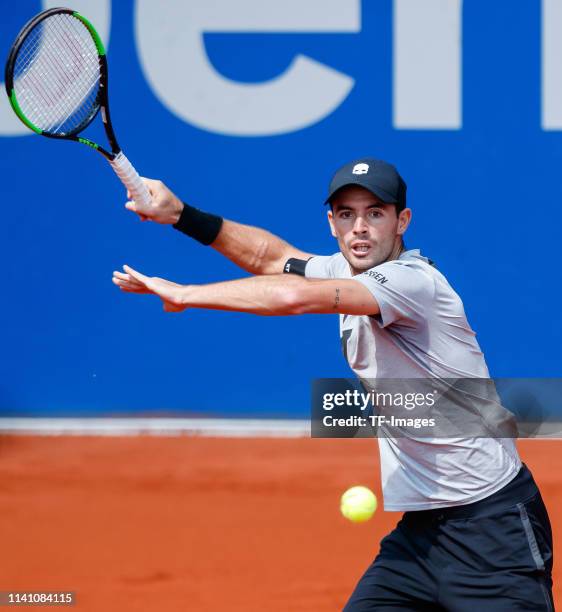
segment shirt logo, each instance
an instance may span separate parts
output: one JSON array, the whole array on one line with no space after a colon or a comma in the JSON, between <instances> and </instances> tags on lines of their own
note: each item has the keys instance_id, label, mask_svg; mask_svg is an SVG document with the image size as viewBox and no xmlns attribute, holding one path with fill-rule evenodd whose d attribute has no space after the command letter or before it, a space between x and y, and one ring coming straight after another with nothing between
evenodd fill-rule
<instances>
[{"instance_id":1,"label":"shirt logo","mask_svg":"<svg viewBox=\"0 0 562 612\"><path fill-rule=\"evenodd\" d=\"M365 163L357 163L353 168L352 173L356 175L360 175L368 173L369 167L369 165Z\"/></svg>"},{"instance_id":2,"label":"shirt logo","mask_svg":"<svg viewBox=\"0 0 562 612\"><path fill-rule=\"evenodd\" d=\"M368 270L362 273L363 274L368 275L379 283L384 284L388 282L388 278L386 277L382 274L378 272L376 272L372 270Z\"/></svg>"}]
</instances>

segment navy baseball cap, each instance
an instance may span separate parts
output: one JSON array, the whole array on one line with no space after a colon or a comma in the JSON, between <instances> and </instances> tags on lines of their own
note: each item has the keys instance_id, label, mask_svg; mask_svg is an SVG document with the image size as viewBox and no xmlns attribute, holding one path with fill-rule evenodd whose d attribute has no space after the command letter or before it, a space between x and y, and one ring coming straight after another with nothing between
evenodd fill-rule
<instances>
[{"instance_id":1,"label":"navy baseball cap","mask_svg":"<svg viewBox=\"0 0 562 612\"><path fill-rule=\"evenodd\" d=\"M338 190L346 186L355 185L365 188L386 203L392 203L397 205L398 210L403 210L406 206L406 184L394 166L384 161L371 158L362 158L351 162L338 169L331 180L326 204L330 202Z\"/></svg>"}]
</instances>

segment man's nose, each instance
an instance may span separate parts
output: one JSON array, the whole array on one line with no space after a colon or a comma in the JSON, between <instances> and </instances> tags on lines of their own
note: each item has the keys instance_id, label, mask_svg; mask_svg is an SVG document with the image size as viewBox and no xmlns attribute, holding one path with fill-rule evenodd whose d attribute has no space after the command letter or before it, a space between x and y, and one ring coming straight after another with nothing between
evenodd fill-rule
<instances>
[{"instance_id":1,"label":"man's nose","mask_svg":"<svg viewBox=\"0 0 562 612\"><path fill-rule=\"evenodd\" d=\"M367 232L368 226L366 221L362 216L358 216L355 221L353 229L354 233L359 234Z\"/></svg>"}]
</instances>

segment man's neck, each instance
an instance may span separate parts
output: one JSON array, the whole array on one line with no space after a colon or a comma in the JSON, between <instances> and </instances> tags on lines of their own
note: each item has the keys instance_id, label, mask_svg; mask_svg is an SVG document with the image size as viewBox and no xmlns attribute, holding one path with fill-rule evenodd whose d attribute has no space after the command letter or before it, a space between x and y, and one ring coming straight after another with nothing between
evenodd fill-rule
<instances>
[{"instance_id":1,"label":"man's neck","mask_svg":"<svg viewBox=\"0 0 562 612\"><path fill-rule=\"evenodd\" d=\"M402 253L406 250L402 239L400 239L396 244L393 249L390 255L387 259L386 261L390 261L398 259Z\"/></svg>"}]
</instances>

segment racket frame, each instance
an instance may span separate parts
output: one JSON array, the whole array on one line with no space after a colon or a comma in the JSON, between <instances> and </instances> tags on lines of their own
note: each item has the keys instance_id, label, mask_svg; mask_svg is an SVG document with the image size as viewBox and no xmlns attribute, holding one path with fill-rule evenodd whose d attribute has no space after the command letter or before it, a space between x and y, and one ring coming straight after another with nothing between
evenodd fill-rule
<instances>
[{"instance_id":1,"label":"racket frame","mask_svg":"<svg viewBox=\"0 0 562 612\"><path fill-rule=\"evenodd\" d=\"M69 140L82 143L98 151L109 161L113 161L121 151L111 123L108 96L108 68L104 45L93 25L81 14L71 9L59 7L46 10L40 13L27 22L20 32L11 48L5 67L5 87L11 105L18 118L30 129L36 133L46 137L61 140ZM52 134L44 131L37 127L25 116L20 107L15 93L13 76L18 53L29 34L44 20L58 14L68 14L80 20L90 33L95 44L98 54L100 77L96 105L89 114L77 127L65 134ZM110 151L87 138L78 135L89 126L100 112L110 148Z\"/></svg>"}]
</instances>

